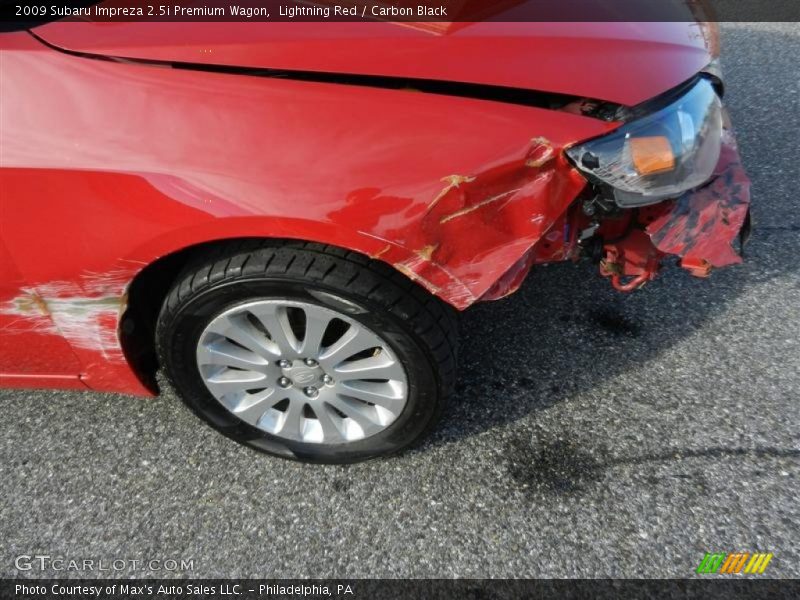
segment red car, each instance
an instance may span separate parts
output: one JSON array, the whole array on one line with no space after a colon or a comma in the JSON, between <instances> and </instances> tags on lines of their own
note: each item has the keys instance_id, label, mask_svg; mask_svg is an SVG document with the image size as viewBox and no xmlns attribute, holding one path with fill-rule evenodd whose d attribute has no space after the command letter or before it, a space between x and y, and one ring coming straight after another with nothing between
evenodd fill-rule
<instances>
[{"instance_id":1,"label":"red car","mask_svg":"<svg viewBox=\"0 0 800 600\"><path fill-rule=\"evenodd\" d=\"M315 462L349 462L399 451L432 427L456 378L456 311L513 293L533 266L588 257L623 292L650 281L668 256L697 276L742 261L736 249L748 223L749 188L721 100L723 94L715 27L702 23L147 23L53 22L33 29L0 33L0 83L0 376L5 387L71 388L154 395L156 369L162 367L183 401L223 434L264 452Z\"/></svg>"}]
</instances>

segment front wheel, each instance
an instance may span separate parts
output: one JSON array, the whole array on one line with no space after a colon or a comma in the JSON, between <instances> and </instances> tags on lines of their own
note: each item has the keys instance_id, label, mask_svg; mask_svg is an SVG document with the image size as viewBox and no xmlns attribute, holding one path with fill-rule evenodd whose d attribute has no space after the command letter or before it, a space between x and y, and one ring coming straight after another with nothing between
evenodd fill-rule
<instances>
[{"instance_id":1,"label":"front wheel","mask_svg":"<svg viewBox=\"0 0 800 600\"><path fill-rule=\"evenodd\" d=\"M215 428L239 442L268 453L311 462L354 462L397 452L422 437L438 419L455 375L455 319L452 309L386 265L340 249L313 244L291 243L281 246L247 244L222 251L213 258L196 261L187 267L169 294L160 314L157 330L157 349L169 379L185 403Z\"/></svg>"}]
</instances>

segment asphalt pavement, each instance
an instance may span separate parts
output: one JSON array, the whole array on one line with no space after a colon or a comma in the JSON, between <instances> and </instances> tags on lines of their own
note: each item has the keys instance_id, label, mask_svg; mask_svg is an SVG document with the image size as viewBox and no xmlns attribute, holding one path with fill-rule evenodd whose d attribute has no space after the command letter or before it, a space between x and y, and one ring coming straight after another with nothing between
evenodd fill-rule
<instances>
[{"instance_id":1,"label":"asphalt pavement","mask_svg":"<svg viewBox=\"0 0 800 600\"><path fill-rule=\"evenodd\" d=\"M192 559L195 577L690 577L706 551L761 551L775 554L767 573L775 577L800 577L800 222L797 183L800 122L800 29L794 24L732 24L724 27L723 46L729 105L753 188L754 231L745 265L715 272L710 280L698 280L674 268L639 292L620 295L588 265L561 264L537 270L514 297L470 309L463 317L460 384L442 424L426 444L399 457L352 466L306 466L257 454L213 432L188 411L169 390L156 400L95 393L0 390L0 577L54 575L54 571L16 571L14 557L39 553L73 559Z\"/></svg>"}]
</instances>

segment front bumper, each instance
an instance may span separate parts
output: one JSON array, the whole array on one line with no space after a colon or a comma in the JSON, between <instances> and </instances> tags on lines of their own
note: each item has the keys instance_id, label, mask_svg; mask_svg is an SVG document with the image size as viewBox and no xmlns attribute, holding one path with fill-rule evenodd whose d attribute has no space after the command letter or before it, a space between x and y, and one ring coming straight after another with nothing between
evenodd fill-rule
<instances>
[{"instance_id":1,"label":"front bumper","mask_svg":"<svg viewBox=\"0 0 800 600\"><path fill-rule=\"evenodd\" d=\"M621 291L632 291L655 277L664 258L671 255L679 257L679 264L695 276L706 277L715 268L742 263L741 251L750 233L750 182L742 165L734 136L727 118L720 157L712 176L707 183L674 199L638 209L631 217L635 222L627 234L603 245L604 257L600 265L601 273L611 279L614 286Z\"/></svg>"},{"instance_id":2,"label":"front bumper","mask_svg":"<svg viewBox=\"0 0 800 600\"><path fill-rule=\"evenodd\" d=\"M750 182L742 166L733 135L727 129L719 162L712 178L705 186L687 193L670 203L659 217L645 228L654 246L663 253L680 256L682 266L702 264L712 267L721 267L742 262L740 253L733 247L733 243L743 232L749 233Z\"/></svg>"}]
</instances>

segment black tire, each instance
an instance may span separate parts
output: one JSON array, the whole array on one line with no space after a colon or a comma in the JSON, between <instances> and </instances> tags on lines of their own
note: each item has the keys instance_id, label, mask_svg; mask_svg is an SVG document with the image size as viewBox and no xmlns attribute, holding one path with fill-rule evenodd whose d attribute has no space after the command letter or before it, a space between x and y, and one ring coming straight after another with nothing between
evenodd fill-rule
<instances>
[{"instance_id":1,"label":"black tire","mask_svg":"<svg viewBox=\"0 0 800 600\"><path fill-rule=\"evenodd\" d=\"M157 353L169 380L183 401L198 415L223 434L254 449L285 458L320 463L350 463L399 452L424 436L439 419L455 379L457 335L456 311L386 264L340 248L311 243L246 241L217 248L212 256L207 255L187 265L166 298L159 316L156 332ZM358 441L339 444L319 444L294 441L272 435L237 418L217 401L205 386L197 366L196 347L202 331L215 316L235 305L261 298L297 299L341 311L349 303L357 305L362 312L348 315L386 340L405 367L408 380L408 400L398 419L381 432Z\"/></svg>"}]
</instances>

